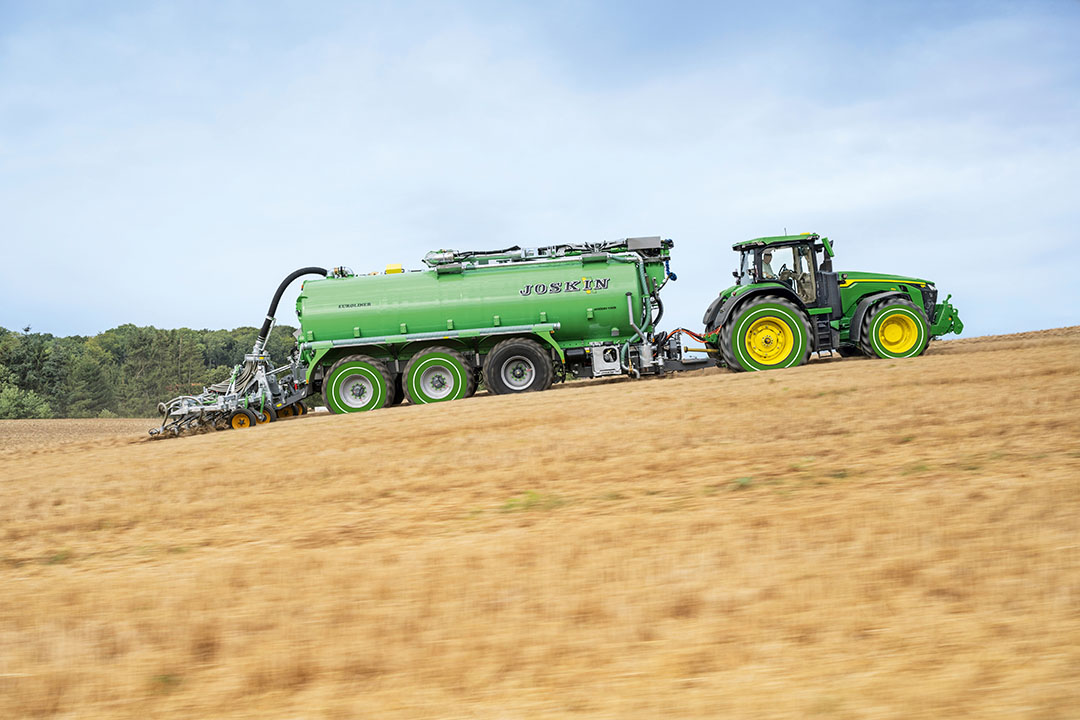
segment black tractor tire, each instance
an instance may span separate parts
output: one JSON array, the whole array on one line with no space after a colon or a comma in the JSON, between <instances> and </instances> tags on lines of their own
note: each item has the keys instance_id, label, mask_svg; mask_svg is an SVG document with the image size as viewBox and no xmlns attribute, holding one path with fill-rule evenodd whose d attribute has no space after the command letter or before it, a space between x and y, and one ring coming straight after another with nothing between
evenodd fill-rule
<instances>
[{"instance_id":1,"label":"black tractor tire","mask_svg":"<svg viewBox=\"0 0 1080 720\"><path fill-rule=\"evenodd\" d=\"M786 298L772 295L760 295L749 300L730 315L722 328L720 342L721 355L726 366L733 371L755 371L795 367L808 362L813 343L810 323L804 311ZM767 328L770 332L771 343L763 343L760 353L754 357L746 347L746 335L760 322L771 323ZM785 347L790 344L787 352L774 361L766 355L772 347L781 347L781 341Z\"/></svg>"},{"instance_id":2,"label":"black tractor tire","mask_svg":"<svg viewBox=\"0 0 1080 720\"><path fill-rule=\"evenodd\" d=\"M859 337L859 346L863 354L871 358L894 359L920 356L927 349L930 340L929 324L923 311L909 300L895 297L883 300L868 308L862 319ZM886 340L882 340L878 335L883 323L888 322L891 317L900 329L897 342L891 344Z\"/></svg>"},{"instance_id":3,"label":"black tractor tire","mask_svg":"<svg viewBox=\"0 0 1080 720\"><path fill-rule=\"evenodd\" d=\"M497 343L488 354L485 360L483 372L484 383L489 392L498 395L540 391L548 389L553 382L554 372L551 356L537 341L525 338L511 338Z\"/></svg>"}]
</instances>

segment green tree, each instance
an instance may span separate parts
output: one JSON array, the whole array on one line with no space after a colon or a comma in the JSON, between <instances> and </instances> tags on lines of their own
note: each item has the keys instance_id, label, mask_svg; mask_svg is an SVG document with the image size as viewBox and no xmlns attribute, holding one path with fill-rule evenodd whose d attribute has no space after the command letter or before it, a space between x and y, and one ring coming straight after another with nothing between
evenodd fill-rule
<instances>
[{"instance_id":1,"label":"green tree","mask_svg":"<svg viewBox=\"0 0 1080 720\"><path fill-rule=\"evenodd\" d=\"M35 392L23 389L12 383L13 375L5 368L0 365L0 419L49 418L53 416L53 411L46 400Z\"/></svg>"},{"instance_id":2,"label":"green tree","mask_svg":"<svg viewBox=\"0 0 1080 720\"><path fill-rule=\"evenodd\" d=\"M103 410L113 411L116 393L116 369L111 356L92 338L85 346L79 358L73 363L68 406L68 415L78 417L92 417L99 416Z\"/></svg>"}]
</instances>

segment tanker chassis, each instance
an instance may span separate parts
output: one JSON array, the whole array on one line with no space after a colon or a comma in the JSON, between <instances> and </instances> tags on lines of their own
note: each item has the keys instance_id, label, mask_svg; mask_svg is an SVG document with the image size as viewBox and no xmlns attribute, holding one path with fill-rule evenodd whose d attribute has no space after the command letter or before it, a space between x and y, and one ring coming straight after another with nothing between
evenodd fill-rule
<instances>
[{"instance_id":1,"label":"tanker chassis","mask_svg":"<svg viewBox=\"0 0 1080 720\"><path fill-rule=\"evenodd\" d=\"M482 251L437 250L424 256L425 270L404 271L398 264L381 273L358 275L345 268L304 268L289 275L278 288L253 349L227 382L162 404L163 425L150 432L159 434L204 426L243 427L306 411L303 401L318 392L332 413L368 411L401 403L423 404L470 397L481 383L494 395L539 391L572 377L641 376L719 365L740 372L803 365L813 352L897 358L921 355L932 338L963 329L949 298L939 304L933 282L903 276L833 271L833 244L815 233L754 239L732 246L742 257L735 284L721 293L704 314L704 332L657 330L665 310L659 293L675 277L670 268L672 241L650 236L608 242ZM264 351L282 293L293 280L304 275L317 275L304 281L296 306L300 326L289 362L274 369ZM701 344L693 349L682 345L684 335Z\"/></svg>"}]
</instances>

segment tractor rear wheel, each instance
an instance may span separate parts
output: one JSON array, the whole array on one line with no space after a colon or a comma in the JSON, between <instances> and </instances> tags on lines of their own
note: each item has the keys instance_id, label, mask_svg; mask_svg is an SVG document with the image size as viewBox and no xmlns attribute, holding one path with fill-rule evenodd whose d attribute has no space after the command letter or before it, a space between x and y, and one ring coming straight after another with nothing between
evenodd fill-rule
<instances>
[{"instance_id":1,"label":"tractor rear wheel","mask_svg":"<svg viewBox=\"0 0 1080 720\"><path fill-rule=\"evenodd\" d=\"M351 355L340 359L330 367L323 381L323 395L326 406L333 412L339 414L375 410L391 403L394 389L391 376L382 362L366 355Z\"/></svg>"},{"instance_id":2,"label":"tractor rear wheel","mask_svg":"<svg viewBox=\"0 0 1080 720\"><path fill-rule=\"evenodd\" d=\"M929 325L923 312L909 300L897 298L891 298L878 303L865 313L860 330L860 348L866 356L882 358L904 358L918 356L925 351L929 338Z\"/></svg>"},{"instance_id":3,"label":"tractor rear wheel","mask_svg":"<svg viewBox=\"0 0 1080 720\"><path fill-rule=\"evenodd\" d=\"M405 391L411 404L423 404L448 401L471 396L475 390L474 375L461 353L449 347L436 346L422 350L412 357L405 366L403 377L403 383Z\"/></svg>"},{"instance_id":4,"label":"tractor rear wheel","mask_svg":"<svg viewBox=\"0 0 1080 720\"><path fill-rule=\"evenodd\" d=\"M721 332L720 350L726 365L734 371L754 371L793 367L803 364L808 360L811 349L810 324L804 312L789 300L778 296L763 295L750 300L729 317Z\"/></svg>"},{"instance_id":5,"label":"tractor rear wheel","mask_svg":"<svg viewBox=\"0 0 1080 720\"><path fill-rule=\"evenodd\" d=\"M493 394L511 394L547 390L553 381L553 368L550 356L538 342L523 338L511 338L497 343L488 354L484 364L483 374L485 386Z\"/></svg>"}]
</instances>

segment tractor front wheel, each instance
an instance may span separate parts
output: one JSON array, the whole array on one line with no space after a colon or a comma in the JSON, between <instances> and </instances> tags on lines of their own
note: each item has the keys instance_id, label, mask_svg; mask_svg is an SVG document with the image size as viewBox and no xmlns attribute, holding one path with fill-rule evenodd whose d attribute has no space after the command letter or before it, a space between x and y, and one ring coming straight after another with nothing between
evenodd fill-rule
<instances>
[{"instance_id":1,"label":"tractor front wheel","mask_svg":"<svg viewBox=\"0 0 1080 720\"><path fill-rule=\"evenodd\" d=\"M866 356L882 358L904 358L918 356L925 351L929 338L929 325L922 311L909 300L895 298L882 301L865 313L860 330L860 348Z\"/></svg>"},{"instance_id":2,"label":"tractor front wheel","mask_svg":"<svg viewBox=\"0 0 1080 720\"><path fill-rule=\"evenodd\" d=\"M771 295L763 295L750 300L729 317L721 332L720 350L726 365L734 371L754 371L793 367L803 364L808 360L811 350L810 325L803 311L787 299Z\"/></svg>"}]
</instances>

